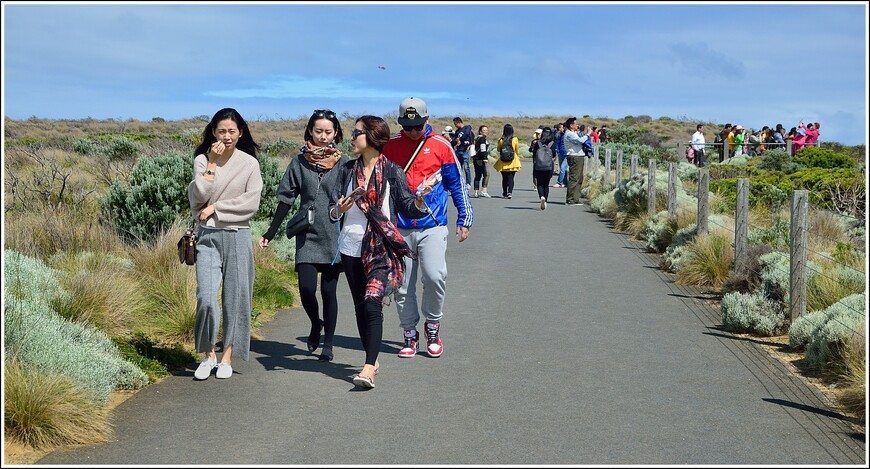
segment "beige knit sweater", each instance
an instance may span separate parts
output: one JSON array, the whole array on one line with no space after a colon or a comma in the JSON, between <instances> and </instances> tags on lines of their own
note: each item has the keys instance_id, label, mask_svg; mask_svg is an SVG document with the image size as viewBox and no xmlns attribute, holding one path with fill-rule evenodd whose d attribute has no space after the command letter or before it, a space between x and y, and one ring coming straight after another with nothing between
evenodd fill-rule
<instances>
[{"instance_id":1,"label":"beige knit sweater","mask_svg":"<svg viewBox=\"0 0 870 469\"><path fill-rule=\"evenodd\" d=\"M217 169L213 181L207 180L204 174L208 161L205 155L195 157L193 179L188 188L190 206L194 219L201 224L199 217L200 211L210 205L215 205L215 212L203 223L208 227L233 230L250 227L249 221L258 210L263 183L258 160L246 152L236 149L225 165Z\"/></svg>"}]
</instances>

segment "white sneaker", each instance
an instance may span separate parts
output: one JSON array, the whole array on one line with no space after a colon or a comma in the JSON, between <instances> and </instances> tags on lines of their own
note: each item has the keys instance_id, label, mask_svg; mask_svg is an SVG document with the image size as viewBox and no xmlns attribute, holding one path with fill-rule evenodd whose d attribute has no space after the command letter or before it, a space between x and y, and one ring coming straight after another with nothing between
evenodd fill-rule
<instances>
[{"instance_id":1,"label":"white sneaker","mask_svg":"<svg viewBox=\"0 0 870 469\"><path fill-rule=\"evenodd\" d=\"M210 359L206 356L200 363L194 374L195 379L202 380L207 379L210 375L212 371L217 365L216 359Z\"/></svg>"},{"instance_id":2,"label":"white sneaker","mask_svg":"<svg viewBox=\"0 0 870 469\"><path fill-rule=\"evenodd\" d=\"M491 196L486 192L481 192L480 195L485 198L491 198Z\"/></svg>"},{"instance_id":3,"label":"white sneaker","mask_svg":"<svg viewBox=\"0 0 870 469\"><path fill-rule=\"evenodd\" d=\"M547 205L545 197L541 196L541 201L540 206L541 210L545 210Z\"/></svg>"},{"instance_id":4,"label":"white sneaker","mask_svg":"<svg viewBox=\"0 0 870 469\"><path fill-rule=\"evenodd\" d=\"M231 365L223 363L218 363L217 366L216 378L223 379L231 377L233 372Z\"/></svg>"}]
</instances>

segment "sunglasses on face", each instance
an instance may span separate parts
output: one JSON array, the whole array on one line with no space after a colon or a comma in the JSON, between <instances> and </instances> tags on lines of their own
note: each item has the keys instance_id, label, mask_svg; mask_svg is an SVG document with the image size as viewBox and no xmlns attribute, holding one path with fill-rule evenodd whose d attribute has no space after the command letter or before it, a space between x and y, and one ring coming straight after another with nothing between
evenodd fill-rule
<instances>
[{"instance_id":1,"label":"sunglasses on face","mask_svg":"<svg viewBox=\"0 0 870 469\"><path fill-rule=\"evenodd\" d=\"M334 119L335 119L336 116L334 112L330 110L315 110L313 115L319 118Z\"/></svg>"},{"instance_id":2,"label":"sunglasses on face","mask_svg":"<svg viewBox=\"0 0 870 469\"><path fill-rule=\"evenodd\" d=\"M354 140L357 136L365 134L365 131L363 130L358 129L354 128L351 132L351 140Z\"/></svg>"},{"instance_id":3,"label":"sunglasses on face","mask_svg":"<svg viewBox=\"0 0 870 469\"><path fill-rule=\"evenodd\" d=\"M407 132L414 131L422 131L424 127L424 125L418 125L414 126L402 126L403 130Z\"/></svg>"}]
</instances>

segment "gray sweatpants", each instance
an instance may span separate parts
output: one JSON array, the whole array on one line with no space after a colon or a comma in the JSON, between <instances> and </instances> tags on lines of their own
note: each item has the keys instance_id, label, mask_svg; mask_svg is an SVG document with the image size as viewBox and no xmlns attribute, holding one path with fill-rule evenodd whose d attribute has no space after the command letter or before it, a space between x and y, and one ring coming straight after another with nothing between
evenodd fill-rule
<instances>
[{"instance_id":1,"label":"gray sweatpants","mask_svg":"<svg viewBox=\"0 0 870 469\"><path fill-rule=\"evenodd\" d=\"M233 357L239 357L247 361L249 357L251 328L251 316L254 275L253 244L250 228L241 229L237 231L200 227L197 248L196 274L197 280L197 306L194 332L196 352L209 352L216 346L221 318L223 322L223 339L224 349L231 344ZM223 287L221 298L222 310L220 317L217 297L221 283Z\"/></svg>"},{"instance_id":2,"label":"gray sweatpants","mask_svg":"<svg viewBox=\"0 0 870 469\"><path fill-rule=\"evenodd\" d=\"M443 314L442 309L445 297L447 274L446 256L448 228L444 225L425 229L398 229L412 251L416 253L417 260L405 257L406 269L402 286L396 291L395 296L401 327L406 330L415 329L420 317L416 293L418 270L422 271L422 311L426 322L440 322Z\"/></svg>"}]
</instances>

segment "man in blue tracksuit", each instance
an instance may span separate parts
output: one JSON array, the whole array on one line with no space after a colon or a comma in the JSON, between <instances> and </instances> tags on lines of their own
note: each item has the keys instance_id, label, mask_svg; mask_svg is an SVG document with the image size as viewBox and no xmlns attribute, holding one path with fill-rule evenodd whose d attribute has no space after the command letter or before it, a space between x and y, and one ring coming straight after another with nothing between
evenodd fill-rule
<instances>
[{"instance_id":1,"label":"man in blue tracksuit","mask_svg":"<svg viewBox=\"0 0 870 469\"><path fill-rule=\"evenodd\" d=\"M447 272L446 255L448 232L447 206L449 194L458 213L455 233L459 243L467 239L473 220L473 212L465 179L461 173L462 169L450 143L443 137L434 133L428 122L428 113L425 101L411 96L400 103L398 122L402 127L401 131L393 136L383 149L383 154L390 160L404 168L409 186L413 193L424 179L431 177L440 170L441 180L424 199L431 212L431 216L417 219L408 219L398 214L398 229L412 251L417 255L417 259L405 258L406 267L403 285L397 291L395 295L404 340L404 344L399 353L399 357L412 357L416 355L419 336L417 329L421 310L425 319L425 331L427 339L427 353L433 357L439 357L443 351L440 330L446 287ZM423 289L419 310L416 295L416 285L419 270Z\"/></svg>"}]
</instances>

